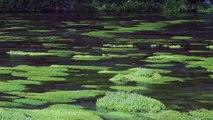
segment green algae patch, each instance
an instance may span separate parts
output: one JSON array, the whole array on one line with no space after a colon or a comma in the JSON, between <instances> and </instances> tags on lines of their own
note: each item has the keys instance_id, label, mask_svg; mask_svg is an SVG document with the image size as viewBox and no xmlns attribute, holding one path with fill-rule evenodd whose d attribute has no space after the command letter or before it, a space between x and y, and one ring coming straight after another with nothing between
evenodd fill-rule
<instances>
[{"instance_id":1,"label":"green algae patch","mask_svg":"<svg viewBox=\"0 0 213 120\"><path fill-rule=\"evenodd\" d=\"M209 57L201 58L203 57L199 58L202 60L198 61L192 61L188 63L187 67L201 67L206 68L209 72L213 72L213 57Z\"/></svg>"},{"instance_id":2,"label":"green algae patch","mask_svg":"<svg viewBox=\"0 0 213 120\"><path fill-rule=\"evenodd\" d=\"M144 114L144 116L146 116L154 120L197 120L197 119L196 117L191 116L187 113L183 113L175 111L169 110L165 111L163 111L156 113L152 113ZM199 120L205 120L203 119L198 119Z\"/></svg>"},{"instance_id":3,"label":"green algae patch","mask_svg":"<svg viewBox=\"0 0 213 120\"><path fill-rule=\"evenodd\" d=\"M31 117L21 112L13 111L11 111L7 109L1 109L0 107L0 120L33 120Z\"/></svg>"},{"instance_id":4,"label":"green algae patch","mask_svg":"<svg viewBox=\"0 0 213 120\"><path fill-rule=\"evenodd\" d=\"M148 88L141 86L111 86L110 88L115 90L122 91L132 92L135 91L143 91L148 90Z\"/></svg>"},{"instance_id":5,"label":"green algae patch","mask_svg":"<svg viewBox=\"0 0 213 120\"><path fill-rule=\"evenodd\" d=\"M23 30L28 28L29 27L19 26L12 26L14 27L9 27L3 28L0 30Z\"/></svg>"},{"instance_id":6,"label":"green algae patch","mask_svg":"<svg viewBox=\"0 0 213 120\"><path fill-rule=\"evenodd\" d=\"M51 106L50 107L45 109L39 110L26 110L18 109L17 111L23 112L24 113L32 117L33 119L34 120L86 120L84 119L91 120L104 120L101 117L95 114L90 111L81 109L82 108L74 106L72 105L59 104Z\"/></svg>"},{"instance_id":7,"label":"green algae patch","mask_svg":"<svg viewBox=\"0 0 213 120\"><path fill-rule=\"evenodd\" d=\"M169 71L167 71L156 69L139 68L132 68L125 72L121 73L119 73L109 80L114 82L117 83L123 83L134 82L138 83L155 84L165 84L169 82L176 81L183 81L183 80L179 78L163 76L161 73L165 73Z\"/></svg>"},{"instance_id":8,"label":"green algae patch","mask_svg":"<svg viewBox=\"0 0 213 120\"><path fill-rule=\"evenodd\" d=\"M18 107L22 106L24 104L13 102L0 101L0 107ZM0 109L1 109L2 108L0 108Z\"/></svg>"},{"instance_id":9,"label":"green algae patch","mask_svg":"<svg viewBox=\"0 0 213 120\"><path fill-rule=\"evenodd\" d=\"M54 42L64 40L62 37L58 36L45 36L41 37L36 37L35 40L41 42Z\"/></svg>"},{"instance_id":10,"label":"green algae patch","mask_svg":"<svg viewBox=\"0 0 213 120\"><path fill-rule=\"evenodd\" d=\"M85 33L82 33L82 35L93 37L112 37L114 36L110 34L110 31L104 30L100 31L93 31Z\"/></svg>"},{"instance_id":11,"label":"green algae patch","mask_svg":"<svg viewBox=\"0 0 213 120\"><path fill-rule=\"evenodd\" d=\"M206 48L213 49L213 45L208 45L210 46L206 46Z\"/></svg>"},{"instance_id":12,"label":"green algae patch","mask_svg":"<svg viewBox=\"0 0 213 120\"><path fill-rule=\"evenodd\" d=\"M0 36L0 41L3 42L8 41L6 42L11 41L11 42L18 41L23 41L28 40L24 37L12 36Z\"/></svg>"},{"instance_id":13,"label":"green algae patch","mask_svg":"<svg viewBox=\"0 0 213 120\"><path fill-rule=\"evenodd\" d=\"M37 29L33 30L28 30L26 31L38 33L43 33L54 32L56 30L44 30L40 29Z\"/></svg>"},{"instance_id":14,"label":"green algae patch","mask_svg":"<svg viewBox=\"0 0 213 120\"><path fill-rule=\"evenodd\" d=\"M79 22L65 21L62 22L62 23L67 25L70 26L78 26L83 25L83 26L87 25L91 25L89 23L85 23L81 21Z\"/></svg>"},{"instance_id":15,"label":"green algae patch","mask_svg":"<svg viewBox=\"0 0 213 120\"><path fill-rule=\"evenodd\" d=\"M75 91L56 91L41 93L28 93L20 92L16 92L10 93L16 95L17 95L21 97L24 97L30 99L34 99L47 102L60 103L69 102L73 102L78 99L93 97L97 96L98 95L103 94L103 92L102 91L94 90L77 90Z\"/></svg>"},{"instance_id":16,"label":"green algae patch","mask_svg":"<svg viewBox=\"0 0 213 120\"><path fill-rule=\"evenodd\" d=\"M198 119L198 118L202 120L212 120L213 112L213 111L208 110L204 109L200 109L202 110L191 111L190 114L196 118Z\"/></svg>"},{"instance_id":17,"label":"green algae patch","mask_svg":"<svg viewBox=\"0 0 213 120\"><path fill-rule=\"evenodd\" d=\"M161 29L167 25L167 24L159 22L155 22L157 23L142 23L138 25L130 27L121 27L115 30L117 32L131 32L146 31L156 31Z\"/></svg>"},{"instance_id":18,"label":"green algae patch","mask_svg":"<svg viewBox=\"0 0 213 120\"><path fill-rule=\"evenodd\" d=\"M159 101L152 98L148 97L138 94L134 93L116 92L114 93L108 93L102 98L98 99L96 104L97 106L97 107L111 110L118 111L134 113L139 112L157 112L162 110L165 109L165 105Z\"/></svg>"},{"instance_id":19,"label":"green algae patch","mask_svg":"<svg viewBox=\"0 0 213 120\"><path fill-rule=\"evenodd\" d=\"M55 43L43 43L42 46L44 46L46 48L67 48L69 46L67 44L63 44Z\"/></svg>"},{"instance_id":20,"label":"green algae patch","mask_svg":"<svg viewBox=\"0 0 213 120\"><path fill-rule=\"evenodd\" d=\"M110 52L108 51L113 52L117 52L122 51L123 52L128 51L139 50L136 48L130 48L126 47L120 48L122 47L118 48L114 48L116 47L112 48L102 48L102 51L107 52L105 51Z\"/></svg>"},{"instance_id":21,"label":"green algae patch","mask_svg":"<svg viewBox=\"0 0 213 120\"><path fill-rule=\"evenodd\" d=\"M18 84L17 84L14 82L9 81L11 82L0 82L0 92L11 92L18 91L22 91L26 89L25 86L26 85Z\"/></svg>"},{"instance_id":22,"label":"green algae patch","mask_svg":"<svg viewBox=\"0 0 213 120\"><path fill-rule=\"evenodd\" d=\"M21 99L17 99L13 100L13 102L18 103L25 105L35 105L33 106L43 105L47 103L46 101L39 100L35 99L23 98Z\"/></svg>"},{"instance_id":23,"label":"green algae patch","mask_svg":"<svg viewBox=\"0 0 213 120\"><path fill-rule=\"evenodd\" d=\"M23 91L27 89L26 86L26 85L30 84L34 84L38 85L39 83L38 82L23 80L9 80L11 81L1 82L0 83L0 92L13 92L17 91L15 92L19 91Z\"/></svg>"},{"instance_id":24,"label":"green algae patch","mask_svg":"<svg viewBox=\"0 0 213 120\"><path fill-rule=\"evenodd\" d=\"M161 63L176 62L185 62L190 61L199 60L203 57L194 56L178 55L173 54L161 53L157 54L157 53L153 56L149 57L144 61L148 62Z\"/></svg>"},{"instance_id":25,"label":"green algae patch","mask_svg":"<svg viewBox=\"0 0 213 120\"><path fill-rule=\"evenodd\" d=\"M190 40L194 37L188 36L174 36L170 39L179 40Z\"/></svg>"},{"instance_id":26,"label":"green algae patch","mask_svg":"<svg viewBox=\"0 0 213 120\"><path fill-rule=\"evenodd\" d=\"M53 56L64 57L68 57L72 55L79 54L86 54L88 53L84 53L75 51L61 50L50 50L46 52L32 52L18 51L10 51L6 53L13 56Z\"/></svg>"},{"instance_id":27,"label":"green algae patch","mask_svg":"<svg viewBox=\"0 0 213 120\"><path fill-rule=\"evenodd\" d=\"M70 75L67 73L65 73L69 70L66 68L60 68L48 66L40 66L34 67L36 66L18 65L20 66L12 67L0 67L0 72L2 74L10 74L16 77L23 77L28 79L26 80L35 81L41 81L39 82L46 81L63 81L66 79L63 77ZM4 73L1 72L2 70Z\"/></svg>"},{"instance_id":28,"label":"green algae patch","mask_svg":"<svg viewBox=\"0 0 213 120\"><path fill-rule=\"evenodd\" d=\"M77 55L73 56L73 58L71 59L76 60L82 60L85 61L83 60L90 61L94 61L103 60L115 58L120 58L127 57L125 55L121 55L109 54L104 54L100 55Z\"/></svg>"},{"instance_id":29,"label":"green algae patch","mask_svg":"<svg viewBox=\"0 0 213 120\"><path fill-rule=\"evenodd\" d=\"M110 69L112 67L100 66L90 66L76 65L51 65L51 67L55 67L59 69L62 68L72 69L83 70L91 70L98 71Z\"/></svg>"},{"instance_id":30,"label":"green algae patch","mask_svg":"<svg viewBox=\"0 0 213 120\"><path fill-rule=\"evenodd\" d=\"M164 45L164 47L167 47L171 49L179 49L184 48L180 45Z\"/></svg>"}]
</instances>

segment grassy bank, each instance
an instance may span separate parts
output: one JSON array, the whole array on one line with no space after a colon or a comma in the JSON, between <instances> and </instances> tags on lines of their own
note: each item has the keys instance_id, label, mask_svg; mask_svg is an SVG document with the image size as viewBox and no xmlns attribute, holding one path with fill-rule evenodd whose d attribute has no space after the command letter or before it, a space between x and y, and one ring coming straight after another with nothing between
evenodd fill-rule
<instances>
[{"instance_id":1,"label":"grassy bank","mask_svg":"<svg viewBox=\"0 0 213 120\"><path fill-rule=\"evenodd\" d=\"M109 11L124 12L122 11L129 12L127 11L136 12L134 11L141 12L191 12L196 10L196 7L199 2L191 0L80 0L82 1L74 0L23 0L0 0L0 11L3 12L45 12L49 11L53 12L58 11Z\"/></svg>"}]
</instances>

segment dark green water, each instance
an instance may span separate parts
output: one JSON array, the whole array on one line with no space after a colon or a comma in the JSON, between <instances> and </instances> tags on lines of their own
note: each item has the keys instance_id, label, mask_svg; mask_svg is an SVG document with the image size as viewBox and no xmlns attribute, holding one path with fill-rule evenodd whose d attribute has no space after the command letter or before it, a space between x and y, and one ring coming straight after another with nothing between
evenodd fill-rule
<instances>
[{"instance_id":1,"label":"dark green water","mask_svg":"<svg viewBox=\"0 0 213 120\"><path fill-rule=\"evenodd\" d=\"M105 15L87 13L75 14L0 14L0 67L13 67L21 65L38 66L63 65L100 66L111 67L111 70L125 70L138 67L147 68L155 68L172 71L165 74L166 76L188 79L181 82L177 81L169 82L165 84L137 84L133 82L120 85L118 86L143 86L149 90L139 90L135 92L160 100L170 108L179 111L185 111L203 108L209 109L213 109L213 95L213 79L208 75L212 75L211 69L207 71L206 67L196 67L190 68L183 62L172 61L168 63L170 65L157 66L156 63L145 61L156 52L171 53L175 55L193 56L209 58L213 58L213 50L207 47L213 44L213 16L209 15L183 15L173 16L153 14L115 14ZM91 70L69 70L65 81L45 81L40 84L30 84L26 85L26 89L20 92L28 93L26 92L40 93L59 90L92 90L115 91L112 87L118 85L108 80L116 74L101 74ZM141 53L146 55L133 57L114 57L109 59L91 60L83 60L73 59L74 54L67 54L63 56L63 51L73 51L82 52L91 55L113 54L122 55ZM23 55L11 55L6 53L9 51L41 52L47 53L48 50L60 50L57 55L48 56L42 55L35 56ZM96 110L95 101L103 95L84 99L79 99L71 104L83 106L87 109ZM135 49L115 51L101 49L108 44L115 45L133 45ZM49 104L43 105L26 105L16 106L10 105L1 107L8 108L25 108L29 109L46 108ZM25 77L19 77L9 74L0 74L0 82L17 79L25 80ZM14 98L5 98L5 95L15 91L0 90L0 101L10 101ZM140 28L134 27L144 23L148 23L148 25ZM104 31L104 33L88 34L92 31ZM203 98L198 96L207 94L212 96ZM94 85L94 88L82 87L85 85ZM174 36L179 36L179 39L173 39ZM213 63L210 62L209 67L213 66ZM133 28L126 30L125 28ZM152 23L158 23L153 25ZM42 39L41 37L47 37Z\"/></svg>"}]
</instances>

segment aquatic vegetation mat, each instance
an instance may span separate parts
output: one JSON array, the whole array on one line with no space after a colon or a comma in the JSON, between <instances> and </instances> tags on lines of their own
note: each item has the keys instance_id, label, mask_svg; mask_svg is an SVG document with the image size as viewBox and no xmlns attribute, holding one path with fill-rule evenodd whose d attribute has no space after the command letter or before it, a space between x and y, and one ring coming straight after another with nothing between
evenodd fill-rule
<instances>
[{"instance_id":1,"label":"aquatic vegetation mat","mask_svg":"<svg viewBox=\"0 0 213 120\"><path fill-rule=\"evenodd\" d=\"M165 105L159 101L139 94L133 93L118 92L116 93L107 93L105 97L98 99L96 104L98 107L107 109L111 110L127 112L157 112L161 110L165 109Z\"/></svg>"}]
</instances>

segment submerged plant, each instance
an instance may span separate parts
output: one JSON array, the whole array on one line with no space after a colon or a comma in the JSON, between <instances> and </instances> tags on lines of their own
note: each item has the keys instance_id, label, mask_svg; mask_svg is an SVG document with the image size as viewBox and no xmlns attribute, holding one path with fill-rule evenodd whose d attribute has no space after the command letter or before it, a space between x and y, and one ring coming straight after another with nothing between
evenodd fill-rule
<instances>
[{"instance_id":1,"label":"submerged plant","mask_svg":"<svg viewBox=\"0 0 213 120\"><path fill-rule=\"evenodd\" d=\"M165 109L165 105L159 101L152 98L148 97L138 94L134 93L116 92L115 93L109 92L111 93L107 93L103 98L98 99L96 104L97 106L97 107L111 110L127 112L134 112L132 113L139 112L157 112L162 110Z\"/></svg>"}]
</instances>

